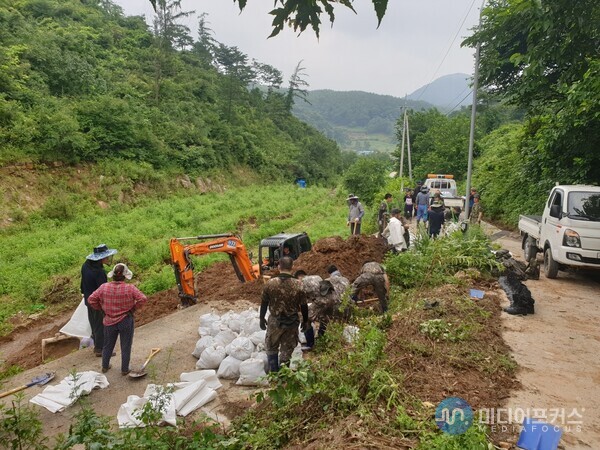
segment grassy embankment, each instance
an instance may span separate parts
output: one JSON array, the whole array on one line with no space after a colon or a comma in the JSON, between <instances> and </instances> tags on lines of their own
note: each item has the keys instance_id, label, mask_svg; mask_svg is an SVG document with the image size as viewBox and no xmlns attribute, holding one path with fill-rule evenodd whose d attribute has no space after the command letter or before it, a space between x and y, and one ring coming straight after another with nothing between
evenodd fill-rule
<instances>
[{"instance_id":1,"label":"grassy embankment","mask_svg":"<svg viewBox=\"0 0 600 450\"><path fill-rule=\"evenodd\" d=\"M105 210L81 211L63 220L34 215L26 223L14 225L0 232L0 324L0 331L3 335L10 330L9 318L20 311L25 315L44 310L55 311L66 305L71 306L78 301L79 271L85 257L96 244L103 243L120 250L113 260L125 262L130 265L142 290L148 294L167 289L175 284L169 256L168 242L171 237L191 236L229 232L240 234L250 251L265 236L283 231L301 231L310 229L313 240L325 236L345 233L345 202L330 189L315 187L300 190L290 185L253 186L232 188L223 193L178 192L164 198L139 201L135 207L121 206ZM199 259L197 267L201 268L224 256L216 255Z\"/></svg>"}]
</instances>

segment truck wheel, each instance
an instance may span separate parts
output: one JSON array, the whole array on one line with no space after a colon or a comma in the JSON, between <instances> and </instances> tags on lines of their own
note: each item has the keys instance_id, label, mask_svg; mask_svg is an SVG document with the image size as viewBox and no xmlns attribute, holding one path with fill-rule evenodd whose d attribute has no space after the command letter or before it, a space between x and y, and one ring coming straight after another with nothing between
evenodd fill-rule
<instances>
[{"instance_id":1,"label":"truck wheel","mask_svg":"<svg viewBox=\"0 0 600 450\"><path fill-rule=\"evenodd\" d=\"M538 249L533 238L529 237L527 237L524 244L524 258L526 262L528 262L537 255L538 251Z\"/></svg>"},{"instance_id":2,"label":"truck wheel","mask_svg":"<svg viewBox=\"0 0 600 450\"><path fill-rule=\"evenodd\" d=\"M559 268L558 267L558 263L553 259L552 254L550 247L548 247L544 253L544 272L546 277L552 279L557 278Z\"/></svg>"}]
</instances>

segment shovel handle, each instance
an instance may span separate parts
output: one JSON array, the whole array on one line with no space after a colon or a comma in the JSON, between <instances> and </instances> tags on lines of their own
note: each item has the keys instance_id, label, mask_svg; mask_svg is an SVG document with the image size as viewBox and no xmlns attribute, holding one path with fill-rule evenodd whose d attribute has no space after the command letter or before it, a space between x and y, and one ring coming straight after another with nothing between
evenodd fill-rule
<instances>
[{"instance_id":1,"label":"shovel handle","mask_svg":"<svg viewBox=\"0 0 600 450\"><path fill-rule=\"evenodd\" d=\"M12 394L16 393L29 387L29 385L23 385L18 387L17 387L10 390L2 393L0 394L0 398L3 398Z\"/></svg>"},{"instance_id":2,"label":"shovel handle","mask_svg":"<svg viewBox=\"0 0 600 450\"><path fill-rule=\"evenodd\" d=\"M154 356L160 352L161 348L152 348L149 355L147 359L144 363L141 370L145 369L146 366Z\"/></svg>"}]
</instances>

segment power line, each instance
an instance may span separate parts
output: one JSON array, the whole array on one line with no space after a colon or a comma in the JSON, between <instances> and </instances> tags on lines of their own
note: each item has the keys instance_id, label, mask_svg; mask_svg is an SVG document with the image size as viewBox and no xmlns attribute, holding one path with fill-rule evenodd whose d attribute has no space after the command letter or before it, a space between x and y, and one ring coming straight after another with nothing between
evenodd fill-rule
<instances>
[{"instance_id":1,"label":"power line","mask_svg":"<svg viewBox=\"0 0 600 450\"><path fill-rule=\"evenodd\" d=\"M421 92L418 97L415 101L419 101L435 78L438 72L445 60L449 53L465 22L469 14L473 7L476 0L473 0L459 27L446 52L440 63L432 76L430 81Z\"/></svg>"},{"instance_id":2,"label":"power line","mask_svg":"<svg viewBox=\"0 0 600 450\"><path fill-rule=\"evenodd\" d=\"M460 97L463 96L466 91L470 89L470 86L468 85L457 95L445 106L444 106L443 110L447 110L451 105L455 104L456 100Z\"/></svg>"},{"instance_id":3,"label":"power line","mask_svg":"<svg viewBox=\"0 0 600 450\"><path fill-rule=\"evenodd\" d=\"M468 98L468 96L472 94L473 90L471 89L464 98L459 101L451 110L446 113L446 117L447 116L452 112L458 107L461 105L464 100Z\"/></svg>"}]
</instances>

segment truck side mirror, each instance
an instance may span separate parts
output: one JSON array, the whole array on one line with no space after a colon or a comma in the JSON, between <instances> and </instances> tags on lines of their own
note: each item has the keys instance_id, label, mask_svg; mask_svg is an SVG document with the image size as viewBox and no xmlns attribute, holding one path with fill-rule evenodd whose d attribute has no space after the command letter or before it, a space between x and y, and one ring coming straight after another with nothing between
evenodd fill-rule
<instances>
[{"instance_id":1,"label":"truck side mirror","mask_svg":"<svg viewBox=\"0 0 600 450\"><path fill-rule=\"evenodd\" d=\"M553 217L560 219L562 214L561 208L560 205L552 205L550 208L550 216Z\"/></svg>"}]
</instances>

